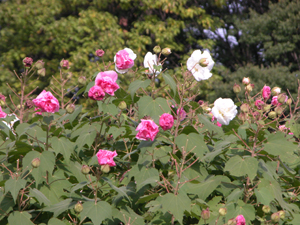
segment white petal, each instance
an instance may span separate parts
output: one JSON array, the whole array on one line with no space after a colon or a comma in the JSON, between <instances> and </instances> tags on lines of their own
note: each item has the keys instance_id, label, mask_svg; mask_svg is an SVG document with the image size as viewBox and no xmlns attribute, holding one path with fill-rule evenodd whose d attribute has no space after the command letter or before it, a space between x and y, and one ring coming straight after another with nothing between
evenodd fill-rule
<instances>
[{"instance_id":1,"label":"white petal","mask_svg":"<svg viewBox=\"0 0 300 225\"><path fill-rule=\"evenodd\" d=\"M130 48L125 48L124 50L128 52L129 56L132 60L135 60L137 56L136 55Z\"/></svg>"}]
</instances>

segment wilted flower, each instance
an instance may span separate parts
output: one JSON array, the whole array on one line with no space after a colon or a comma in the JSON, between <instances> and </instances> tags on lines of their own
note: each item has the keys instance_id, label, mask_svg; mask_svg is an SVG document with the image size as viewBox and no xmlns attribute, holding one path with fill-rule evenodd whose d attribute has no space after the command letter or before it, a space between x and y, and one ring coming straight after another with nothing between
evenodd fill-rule
<instances>
[{"instance_id":1,"label":"wilted flower","mask_svg":"<svg viewBox=\"0 0 300 225\"><path fill-rule=\"evenodd\" d=\"M174 120L173 116L167 113L163 113L165 114L162 114L159 120L159 124L164 131L165 131L172 128L173 124L174 124Z\"/></svg>"},{"instance_id":2,"label":"wilted flower","mask_svg":"<svg viewBox=\"0 0 300 225\"><path fill-rule=\"evenodd\" d=\"M255 105L260 111L262 109L265 103L263 103L265 102L261 100L257 100L255 101Z\"/></svg>"},{"instance_id":3,"label":"wilted flower","mask_svg":"<svg viewBox=\"0 0 300 225\"><path fill-rule=\"evenodd\" d=\"M114 96L114 92L119 89L119 85L115 82L118 78L118 74L114 71L105 71L98 73L98 74L95 80L95 85L101 87L104 92L112 96Z\"/></svg>"},{"instance_id":4,"label":"wilted flower","mask_svg":"<svg viewBox=\"0 0 300 225\"><path fill-rule=\"evenodd\" d=\"M117 154L116 151L103 150L100 149L96 155L97 155L98 163L101 165L107 165L111 167L114 166L116 166L116 164L113 160L114 157L118 155Z\"/></svg>"},{"instance_id":5,"label":"wilted flower","mask_svg":"<svg viewBox=\"0 0 300 225\"><path fill-rule=\"evenodd\" d=\"M231 120L236 116L237 112L237 107L232 100L228 98L222 99L223 98L219 98L214 102L214 106L211 111L214 116L220 124L224 125L228 125Z\"/></svg>"},{"instance_id":6,"label":"wilted flower","mask_svg":"<svg viewBox=\"0 0 300 225\"><path fill-rule=\"evenodd\" d=\"M136 136L137 139L141 140L145 140L145 141L149 140L154 141L154 140L156 136L159 131L159 126L155 124L155 122L150 119L149 120L141 119L141 122L136 129L136 131L139 131Z\"/></svg>"},{"instance_id":7,"label":"wilted flower","mask_svg":"<svg viewBox=\"0 0 300 225\"><path fill-rule=\"evenodd\" d=\"M180 121L184 120L185 119L187 115L184 109L182 108L178 109L177 110L177 116Z\"/></svg>"},{"instance_id":8,"label":"wilted flower","mask_svg":"<svg viewBox=\"0 0 300 225\"><path fill-rule=\"evenodd\" d=\"M125 49L118 51L114 57L115 67L116 71L120 73L126 73L132 66L133 68L135 57L136 59L136 54L130 49L129 48L125 48Z\"/></svg>"},{"instance_id":9,"label":"wilted flower","mask_svg":"<svg viewBox=\"0 0 300 225\"><path fill-rule=\"evenodd\" d=\"M144 60L144 67L149 69L149 74L151 74L155 73L156 75L160 73L162 69L158 70L160 71L157 70L153 67L154 65L157 66L162 64L158 63L158 59L156 54L151 54L153 53L149 52L145 55Z\"/></svg>"},{"instance_id":10,"label":"wilted flower","mask_svg":"<svg viewBox=\"0 0 300 225\"><path fill-rule=\"evenodd\" d=\"M98 49L97 51L96 49L95 55L99 57L102 57L105 53L102 49Z\"/></svg>"},{"instance_id":11,"label":"wilted flower","mask_svg":"<svg viewBox=\"0 0 300 225\"><path fill-rule=\"evenodd\" d=\"M271 94L271 88L268 86L264 86L262 90L262 95L264 99L265 100L269 99L269 98Z\"/></svg>"},{"instance_id":12,"label":"wilted flower","mask_svg":"<svg viewBox=\"0 0 300 225\"><path fill-rule=\"evenodd\" d=\"M32 65L33 61L33 59L29 57L25 57L23 60L23 63L25 67L30 67Z\"/></svg>"},{"instance_id":13,"label":"wilted flower","mask_svg":"<svg viewBox=\"0 0 300 225\"><path fill-rule=\"evenodd\" d=\"M208 51L204 51L201 55L201 51L199 50L195 50L187 61L187 68L193 75L197 81L199 81L209 79L212 75L211 71L214 65L214 61L212 60L211 56ZM200 64L201 62L201 66Z\"/></svg>"},{"instance_id":14,"label":"wilted flower","mask_svg":"<svg viewBox=\"0 0 300 225\"><path fill-rule=\"evenodd\" d=\"M60 66L63 67L67 68L68 70L70 68L69 63L69 61L67 60L62 59L60 63Z\"/></svg>"},{"instance_id":15,"label":"wilted flower","mask_svg":"<svg viewBox=\"0 0 300 225\"><path fill-rule=\"evenodd\" d=\"M54 97L50 91L46 92L48 91L43 90L32 102L36 105L35 106L41 110L41 112L49 112L53 113L59 111L59 101Z\"/></svg>"}]
</instances>

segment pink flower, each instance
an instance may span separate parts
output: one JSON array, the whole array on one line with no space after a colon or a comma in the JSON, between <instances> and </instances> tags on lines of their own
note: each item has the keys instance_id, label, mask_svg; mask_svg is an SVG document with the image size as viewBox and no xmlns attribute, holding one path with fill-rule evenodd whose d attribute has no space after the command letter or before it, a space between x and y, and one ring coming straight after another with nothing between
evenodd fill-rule
<instances>
[{"instance_id":1,"label":"pink flower","mask_svg":"<svg viewBox=\"0 0 300 225\"><path fill-rule=\"evenodd\" d=\"M124 73L128 71L132 66L133 68L135 57L136 59L136 54L130 49L128 48L123 49L125 50L121 50L117 52L114 58L115 66L116 71L120 73Z\"/></svg>"},{"instance_id":2,"label":"pink flower","mask_svg":"<svg viewBox=\"0 0 300 225\"><path fill-rule=\"evenodd\" d=\"M61 68L62 67L66 67L67 69L71 68L69 66L69 61L67 60L62 59L60 63Z\"/></svg>"},{"instance_id":3,"label":"pink flower","mask_svg":"<svg viewBox=\"0 0 300 225\"><path fill-rule=\"evenodd\" d=\"M0 105L0 118L6 118L7 115L4 111L3 113L2 109Z\"/></svg>"},{"instance_id":4,"label":"pink flower","mask_svg":"<svg viewBox=\"0 0 300 225\"><path fill-rule=\"evenodd\" d=\"M105 97L105 93L101 87L96 85L91 88L90 89L88 93L88 96L90 99L99 101L103 99Z\"/></svg>"},{"instance_id":5,"label":"pink flower","mask_svg":"<svg viewBox=\"0 0 300 225\"><path fill-rule=\"evenodd\" d=\"M165 114L162 114L159 120L159 124L164 131L165 131L172 128L172 127L174 123L174 121L173 116L167 113L163 113Z\"/></svg>"},{"instance_id":6,"label":"pink flower","mask_svg":"<svg viewBox=\"0 0 300 225\"><path fill-rule=\"evenodd\" d=\"M95 81L95 85L96 85L102 88L103 91L110 95L114 96L114 92L119 89L119 85L116 83L117 77L118 79L118 74L114 71L104 71L106 72L102 72L98 73L98 74Z\"/></svg>"},{"instance_id":7,"label":"pink flower","mask_svg":"<svg viewBox=\"0 0 300 225\"><path fill-rule=\"evenodd\" d=\"M216 124L219 128L220 126L221 128L222 124L218 122Z\"/></svg>"},{"instance_id":8,"label":"pink flower","mask_svg":"<svg viewBox=\"0 0 300 225\"><path fill-rule=\"evenodd\" d=\"M181 109L177 109L177 114L180 121L184 120L187 115L184 109L182 107Z\"/></svg>"},{"instance_id":9,"label":"pink flower","mask_svg":"<svg viewBox=\"0 0 300 225\"><path fill-rule=\"evenodd\" d=\"M243 215L239 215L235 218L236 222L236 225L246 225L246 221Z\"/></svg>"},{"instance_id":10,"label":"pink flower","mask_svg":"<svg viewBox=\"0 0 300 225\"><path fill-rule=\"evenodd\" d=\"M101 49L97 49L99 50L96 50L95 54L97 55L95 56L101 57L106 53Z\"/></svg>"},{"instance_id":11,"label":"pink flower","mask_svg":"<svg viewBox=\"0 0 300 225\"><path fill-rule=\"evenodd\" d=\"M32 65L33 61L33 59L29 57L27 57L23 59L23 63L25 67L30 67Z\"/></svg>"},{"instance_id":12,"label":"pink flower","mask_svg":"<svg viewBox=\"0 0 300 225\"><path fill-rule=\"evenodd\" d=\"M271 102L272 105L281 105L278 101L278 96L273 96Z\"/></svg>"},{"instance_id":13,"label":"pink flower","mask_svg":"<svg viewBox=\"0 0 300 225\"><path fill-rule=\"evenodd\" d=\"M136 138L140 140L144 140L146 141L150 139L152 141L154 140L156 136L159 131L159 126L154 123L154 121L150 120L141 119L141 122L136 129L136 131L139 131L136 136Z\"/></svg>"},{"instance_id":14,"label":"pink flower","mask_svg":"<svg viewBox=\"0 0 300 225\"><path fill-rule=\"evenodd\" d=\"M255 105L260 111L265 103L263 102L265 101L260 100L256 100L255 103Z\"/></svg>"},{"instance_id":15,"label":"pink flower","mask_svg":"<svg viewBox=\"0 0 300 225\"><path fill-rule=\"evenodd\" d=\"M96 155L97 155L98 161L100 165L108 165L112 167L112 166L116 166L116 164L113 160L114 157L118 155L117 154L115 150L114 152L107 150L102 150L100 149Z\"/></svg>"},{"instance_id":16,"label":"pink flower","mask_svg":"<svg viewBox=\"0 0 300 225\"><path fill-rule=\"evenodd\" d=\"M43 90L34 100L33 98L33 104L34 102L35 106L41 110L41 112L49 112L53 113L59 111L59 101L53 96L51 92Z\"/></svg>"},{"instance_id":17,"label":"pink flower","mask_svg":"<svg viewBox=\"0 0 300 225\"><path fill-rule=\"evenodd\" d=\"M265 100L269 99L269 98L271 94L271 88L268 86L264 86L262 91L262 95L264 99Z\"/></svg>"}]
</instances>

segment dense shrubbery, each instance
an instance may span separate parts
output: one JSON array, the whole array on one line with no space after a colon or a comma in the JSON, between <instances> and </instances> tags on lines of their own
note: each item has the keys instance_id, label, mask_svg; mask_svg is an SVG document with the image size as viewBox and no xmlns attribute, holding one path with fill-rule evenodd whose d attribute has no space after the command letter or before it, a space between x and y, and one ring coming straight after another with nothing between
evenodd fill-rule
<instances>
[{"instance_id":1,"label":"dense shrubbery","mask_svg":"<svg viewBox=\"0 0 300 225\"><path fill-rule=\"evenodd\" d=\"M147 54L145 61L145 69L135 72L141 76L130 84L128 90L121 88L116 71L108 71L105 65L98 67L102 71L93 75L93 80L79 90L94 106L93 111L83 113L83 107L66 98L68 81L73 78L67 61L61 60L60 76L49 92L43 91L33 99L27 85L33 79L32 74L45 66L40 62L33 64L29 58L23 60L25 68L22 74L15 74L22 85L18 91L11 87L19 102L13 101L13 108L8 108L8 99L1 95L0 148L1 152L0 197L0 224L127 224L244 224L243 217L247 224L297 224L300 218L299 191L299 149L300 127L298 123L299 89L297 98L293 98L276 87L265 86L261 92L255 93L250 79L236 80L245 86L234 85L234 93L244 93L239 102L234 103L231 99L219 98L212 104L202 101L196 102L192 91L200 83L195 80L209 79L213 60L206 53L196 52L188 62L194 64L189 71L181 70L182 82L162 71L164 58L156 47L157 55ZM133 66L135 56L130 49L124 49L117 54L114 60L117 71L124 73ZM165 81L162 87L156 88L156 76ZM164 49L165 56L170 53L168 49ZM83 77L80 82L86 82Z\"/></svg>"}]
</instances>

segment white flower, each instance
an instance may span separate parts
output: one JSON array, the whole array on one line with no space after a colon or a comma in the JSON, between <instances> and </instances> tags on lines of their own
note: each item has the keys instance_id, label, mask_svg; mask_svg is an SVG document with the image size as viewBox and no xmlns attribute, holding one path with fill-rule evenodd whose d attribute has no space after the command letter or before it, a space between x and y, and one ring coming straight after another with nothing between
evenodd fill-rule
<instances>
[{"instance_id":1,"label":"white flower","mask_svg":"<svg viewBox=\"0 0 300 225\"><path fill-rule=\"evenodd\" d=\"M219 98L214 102L214 106L212 109L212 113L219 123L223 125L228 125L231 120L236 116L237 112L237 107L231 99L227 98L221 99L223 98Z\"/></svg>"},{"instance_id":2,"label":"white flower","mask_svg":"<svg viewBox=\"0 0 300 225\"><path fill-rule=\"evenodd\" d=\"M151 54L153 53L149 52L145 55L144 60L144 66L145 68L149 68L149 74L153 74L155 71L156 75L160 73L161 72L161 68L158 72L156 69L155 70L153 66L155 65L157 66L162 64L158 63L158 59L156 54Z\"/></svg>"},{"instance_id":3,"label":"white flower","mask_svg":"<svg viewBox=\"0 0 300 225\"><path fill-rule=\"evenodd\" d=\"M212 60L211 56L208 51L204 51L202 55L200 50L195 50L187 61L187 66L188 70L192 73L196 80L199 81L208 79L213 75L210 72L212 69L214 65L214 61Z\"/></svg>"}]
</instances>

